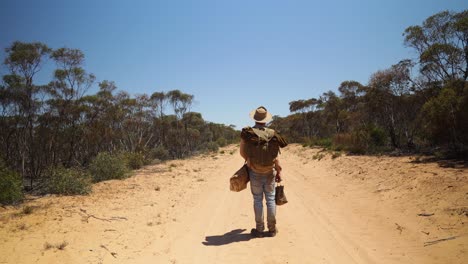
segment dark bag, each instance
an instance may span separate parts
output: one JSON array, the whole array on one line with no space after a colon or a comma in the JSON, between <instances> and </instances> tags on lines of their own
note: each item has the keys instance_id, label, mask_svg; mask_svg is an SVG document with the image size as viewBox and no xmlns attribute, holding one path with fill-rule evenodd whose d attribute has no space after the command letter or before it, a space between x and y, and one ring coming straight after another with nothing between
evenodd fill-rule
<instances>
[{"instance_id":1,"label":"dark bag","mask_svg":"<svg viewBox=\"0 0 468 264\"><path fill-rule=\"evenodd\" d=\"M247 183L250 181L249 176L248 169L246 164L244 164L230 179L230 190L235 192L239 192L247 188Z\"/></svg>"},{"instance_id":2,"label":"dark bag","mask_svg":"<svg viewBox=\"0 0 468 264\"><path fill-rule=\"evenodd\" d=\"M287 203L288 201L285 195L284 190L284 186L282 185L277 185L275 191L275 199L276 205L283 205Z\"/></svg>"}]
</instances>

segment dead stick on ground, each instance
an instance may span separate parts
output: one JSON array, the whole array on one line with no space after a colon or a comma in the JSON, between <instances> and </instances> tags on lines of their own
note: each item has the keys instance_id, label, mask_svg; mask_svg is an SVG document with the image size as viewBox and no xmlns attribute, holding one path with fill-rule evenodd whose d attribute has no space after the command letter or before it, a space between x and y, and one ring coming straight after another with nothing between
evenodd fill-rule
<instances>
[{"instance_id":1,"label":"dead stick on ground","mask_svg":"<svg viewBox=\"0 0 468 264\"><path fill-rule=\"evenodd\" d=\"M115 258L118 258L116 257L117 253L113 252L110 251L106 246L102 245L101 244L101 248L105 249L107 251Z\"/></svg>"},{"instance_id":2,"label":"dead stick on ground","mask_svg":"<svg viewBox=\"0 0 468 264\"><path fill-rule=\"evenodd\" d=\"M109 222L113 220L128 220L127 218L123 217L112 217L109 219L97 217L91 214L87 213L87 211L83 209L80 208L80 211L84 213L85 215L86 213L86 221L88 221L88 219L92 217L93 218L100 220Z\"/></svg>"},{"instance_id":3,"label":"dead stick on ground","mask_svg":"<svg viewBox=\"0 0 468 264\"><path fill-rule=\"evenodd\" d=\"M433 216L435 214L433 213L422 213L418 214L418 216L429 217L429 216Z\"/></svg>"},{"instance_id":4,"label":"dead stick on ground","mask_svg":"<svg viewBox=\"0 0 468 264\"><path fill-rule=\"evenodd\" d=\"M429 241L424 243L424 247L427 246L433 245L444 241L452 240L458 237L456 236L451 236L453 237L443 238L445 239L440 239L432 241Z\"/></svg>"}]
</instances>

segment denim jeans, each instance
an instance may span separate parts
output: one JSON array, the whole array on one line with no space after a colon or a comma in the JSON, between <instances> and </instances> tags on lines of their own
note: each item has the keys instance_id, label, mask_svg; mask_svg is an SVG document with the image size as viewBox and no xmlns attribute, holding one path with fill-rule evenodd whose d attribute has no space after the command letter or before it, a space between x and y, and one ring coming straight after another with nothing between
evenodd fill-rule
<instances>
[{"instance_id":1,"label":"denim jeans","mask_svg":"<svg viewBox=\"0 0 468 264\"><path fill-rule=\"evenodd\" d=\"M249 174L250 180L251 190L253 197L253 204L255 215L256 229L261 232L263 232L265 228L264 224L263 199L263 195L265 195L266 204L267 210L267 223L269 231L275 230L276 226L276 215L275 192L275 170L271 173L267 174L260 174L256 173L249 169Z\"/></svg>"}]
</instances>

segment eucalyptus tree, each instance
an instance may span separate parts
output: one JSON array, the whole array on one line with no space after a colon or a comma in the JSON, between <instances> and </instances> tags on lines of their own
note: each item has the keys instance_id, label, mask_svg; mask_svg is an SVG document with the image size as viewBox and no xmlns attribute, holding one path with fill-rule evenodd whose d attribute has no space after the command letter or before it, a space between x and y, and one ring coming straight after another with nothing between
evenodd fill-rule
<instances>
[{"instance_id":1,"label":"eucalyptus tree","mask_svg":"<svg viewBox=\"0 0 468 264\"><path fill-rule=\"evenodd\" d=\"M4 63L9 68L9 74L2 77L5 85L4 89L8 90L7 94L10 98L8 102L13 111L4 117L14 121L14 125L16 136L14 139L17 149L11 158L20 162L15 164L15 168L19 168L23 177L29 177L31 188L33 184L33 179L38 177L41 172L41 167L40 162L37 158L37 154L38 144L42 144L35 136L34 129L37 125L39 111L42 111L42 99L44 92L44 86L39 86L34 83L34 79L42 67L47 57L50 53L51 49L41 42L27 43L16 41L6 48L6 57ZM12 139L11 136L8 140Z\"/></svg>"},{"instance_id":2,"label":"eucalyptus tree","mask_svg":"<svg viewBox=\"0 0 468 264\"><path fill-rule=\"evenodd\" d=\"M419 56L420 69L421 73L426 77L428 81L443 81L459 79L467 80L468 76L468 11L466 10L458 13L447 11L440 12L429 17L421 25L411 26L404 31L405 43L407 46L415 49Z\"/></svg>"},{"instance_id":3,"label":"eucalyptus tree","mask_svg":"<svg viewBox=\"0 0 468 264\"><path fill-rule=\"evenodd\" d=\"M54 80L48 85L51 97L50 103L52 116L55 116L57 120L56 125L52 131L54 135L53 142L50 144L54 146L54 156L57 151L65 151L64 158L61 162L67 167L71 166L78 154L77 151L81 144L85 120L81 119L84 117L83 113L82 98L89 89L95 80L95 76L86 72L83 67L84 59L84 53L78 49L60 48L51 52L51 58L55 61L57 68L54 72Z\"/></svg>"}]
</instances>

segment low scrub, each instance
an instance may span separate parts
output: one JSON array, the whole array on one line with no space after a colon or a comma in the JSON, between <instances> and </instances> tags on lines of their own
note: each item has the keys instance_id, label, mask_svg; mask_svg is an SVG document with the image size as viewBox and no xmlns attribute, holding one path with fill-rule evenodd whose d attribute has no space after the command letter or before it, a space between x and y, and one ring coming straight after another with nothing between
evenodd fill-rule
<instances>
[{"instance_id":1,"label":"low scrub","mask_svg":"<svg viewBox=\"0 0 468 264\"><path fill-rule=\"evenodd\" d=\"M206 147L207 150L212 152L216 152L219 150L219 146L218 143L214 142L208 142L205 147Z\"/></svg>"},{"instance_id":2,"label":"low scrub","mask_svg":"<svg viewBox=\"0 0 468 264\"><path fill-rule=\"evenodd\" d=\"M142 153L138 152L126 152L121 154L123 159L125 160L125 164L126 164L128 168L134 170L139 169L144 166L147 162L144 155Z\"/></svg>"},{"instance_id":3,"label":"low scrub","mask_svg":"<svg viewBox=\"0 0 468 264\"><path fill-rule=\"evenodd\" d=\"M100 152L96 157L91 163L89 167L89 171L91 175L94 182L98 182L106 180L115 179L125 179L128 175L128 170L124 158L120 155L114 155L110 153L104 152Z\"/></svg>"},{"instance_id":4,"label":"low scrub","mask_svg":"<svg viewBox=\"0 0 468 264\"><path fill-rule=\"evenodd\" d=\"M338 151L344 150L353 152L354 153L363 153L366 151L366 147L361 144L362 142L361 137L358 136L360 135L349 133L339 133L341 134L336 134L333 138L333 140L332 149Z\"/></svg>"},{"instance_id":5,"label":"low scrub","mask_svg":"<svg viewBox=\"0 0 468 264\"><path fill-rule=\"evenodd\" d=\"M15 172L7 168L0 162L0 204L11 204L16 203L22 200L23 196L22 187L22 181L20 176Z\"/></svg>"},{"instance_id":6,"label":"low scrub","mask_svg":"<svg viewBox=\"0 0 468 264\"><path fill-rule=\"evenodd\" d=\"M387 150L385 144L386 146L386 136L384 131L380 128L372 125L362 127L358 128L350 133L344 133L336 134L333 138L332 143L333 143L331 148L336 151L344 150L356 154L365 154L376 153Z\"/></svg>"},{"instance_id":7,"label":"low scrub","mask_svg":"<svg viewBox=\"0 0 468 264\"><path fill-rule=\"evenodd\" d=\"M331 148L333 143L331 138L319 138L314 137L310 138L302 138L301 140L303 148L304 147L317 147L317 146L329 149Z\"/></svg>"},{"instance_id":8,"label":"low scrub","mask_svg":"<svg viewBox=\"0 0 468 264\"><path fill-rule=\"evenodd\" d=\"M228 141L223 137L221 137L217 139L216 142L219 147L223 147L227 145L228 143Z\"/></svg>"},{"instance_id":9,"label":"low scrub","mask_svg":"<svg viewBox=\"0 0 468 264\"><path fill-rule=\"evenodd\" d=\"M52 168L48 170L49 177L47 181L47 192L49 193L67 195L82 195L87 194L91 192L91 177L89 174L82 170L74 168L68 168L59 167L55 168Z\"/></svg>"},{"instance_id":10,"label":"low scrub","mask_svg":"<svg viewBox=\"0 0 468 264\"><path fill-rule=\"evenodd\" d=\"M170 154L169 152L165 147L160 145L160 146L153 148L150 152L150 157L153 159L163 160L167 160L170 158Z\"/></svg>"}]
</instances>

